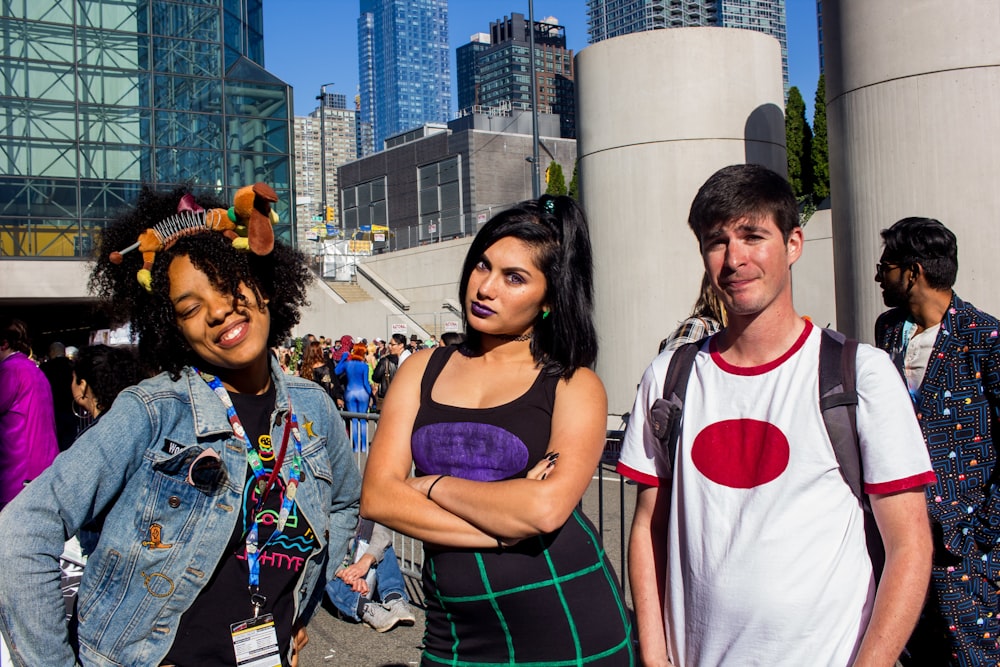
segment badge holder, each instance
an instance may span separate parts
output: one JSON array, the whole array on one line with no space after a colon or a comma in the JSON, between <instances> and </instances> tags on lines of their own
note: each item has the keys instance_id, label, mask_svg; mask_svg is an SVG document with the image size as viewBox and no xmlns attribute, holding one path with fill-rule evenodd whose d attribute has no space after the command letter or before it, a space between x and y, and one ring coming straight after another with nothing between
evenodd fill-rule
<instances>
[{"instance_id":1,"label":"badge holder","mask_svg":"<svg viewBox=\"0 0 1000 667\"><path fill-rule=\"evenodd\" d=\"M282 667L273 614L258 615L267 598L257 593L253 593L250 600L254 610L254 617L231 625L231 633L237 666L242 667Z\"/></svg>"}]
</instances>

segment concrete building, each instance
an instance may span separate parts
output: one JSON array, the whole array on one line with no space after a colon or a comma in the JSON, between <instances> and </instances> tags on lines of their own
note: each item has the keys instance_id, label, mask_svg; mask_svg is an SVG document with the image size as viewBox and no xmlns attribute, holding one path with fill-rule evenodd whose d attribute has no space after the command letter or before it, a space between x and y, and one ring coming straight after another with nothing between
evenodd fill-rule
<instances>
[{"instance_id":1,"label":"concrete building","mask_svg":"<svg viewBox=\"0 0 1000 667\"><path fill-rule=\"evenodd\" d=\"M830 172L836 266L837 318L843 332L871 341L875 318L884 308L873 274L881 249L880 231L906 215L939 218L958 238L960 262L956 292L977 306L994 314L1000 313L1000 296L996 287L996 257L1000 242L1000 192L995 183L1000 167L1000 144L996 137L1000 92L1000 43L997 39L1000 5L994 0L967 0L958 11L943 11L940 1L915 0L902 4L864 0L823 0L822 11L830 149Z\"/></svg>"},{"instance_id":2,"label":"concrete building","mask_svg":"<svg viewBox=\"0 0 1000 667\"><path fill-rule=\"evenodd\" d=\"M716 28L682 28L641 32L593 44L577 55L579 171L584 205L589 215L595 257L596 319L601 345L614 353L599 355L597 369L608 390L610 412L619 414L631 409L636 384L663 339L686 317L697 296L703 271L697 243L686 223L690 204L701 184L720 167L737 163L760 163L783 174L787 171L779 42L754 31ZM658 67L634 67L635 63L657 63ZM799 304L804 313L812 311L807 304Z\"/></svg>"},{"instance_id":3,"label":"concrete building","mask_svg":"<svg viewBox=\"0 0 1000 667\"><path fill-rule=\"evenodd\" d=\"M344 95L327 94L324 106L318 107L307 116L294 118L295 148L294 161L297 199L296 214L296 234L300 246L311 228L326 221L336 225L339 219L339 189L337 181L337 167L357 158L357 144L356 109L346 109L346 99ZM326 168L326 196L324 197L322 168ZM323 210L324 201L329 211Z\"/></svg>"},{"instance_id":4,"label":"concrete building","mask_svg":"<svg viewBox=\"0 0 1000 667\"><path fill-rule=\"evenodd\" d=\"M471 110L474 106L495 107L508 103L517 108L530 108L532 103L530 61L530 49L531 27L523 14L514 13L510 16L491 22L488 42L484 45L481 34L472 36L470 43L457 48L459 102L461 110ZM540 112L559 114L561 122L561 137L575 138L575 99L573 51L567 48L565 30L553 16L534 23L537 101Z\"/></svg>"},{"instance_id":5,"label":"concrete building","mask_svg":"<svg viewBox=\"0 0 1000 667\"><path fill-rule=\"evenodd\" d=\"M594 43L616 36L657 29L703 26L749 29L776 37L781 46L781 70L786 95L789 86L787 48L785 0L587 0L589 42Z\"/></svg>"},{"instance_id":6,"label":"concrete building","mask_svg":"<svg viewBox=\"0 0 1000 667\"><path fill-rule=\"evenodd\" d=\"M362 145L361 156L382 149L385 138L430 122L448 122L451 108L451 79L447 0L360 0L360 14L358 22L360 106L361 122L371 124L373 129L373 146Z\"/></svg>"},{"instance_id":7,"label":"concrete building","mask_svg":"<svg viewBox=\"0 0 1000 667\"><path fill-rule=\"evenodd\" d=\"M462 116L446 124L427 125L386 140L386 150L340 167L338 176L341 190L342 222L346 234L373 226L388 226L391 235L374 250L407 248L473 233L495 210L532 197L531 165L527 160L532 154L531 113L506 107ZM561 164L572 164L576 157L576 141L559 137L558 116L542 114L540 118L541 154L540 169L544 170L553 159Z\"/></svg>"},{"instance_id":8,"label":"concrete building","mask_svg":"<svg viewBox=\"0 0 1000 667\"><path fill-rule=\"evenodd\" d=\"M0 73L4 82L2 94L0 205L0 307L15 307L36 332L54 329L74 330L91 316L86 300L86 263L94 246L94 236L118 207L133 202L143 182L164 190L186 182L216 190L228 200L238 187L260 180L270 183L280 196L276 209L284 222L275 231L289 241L292 202L290 88L264 69L262 0L248 0L238 3L211 0L190 4L159 0L123 3L104 0L76 3L53 0L30 0L3 4L0 8ZM63 335L64 342L76 344L83 332Z\"/></svg>"}]
</instances>

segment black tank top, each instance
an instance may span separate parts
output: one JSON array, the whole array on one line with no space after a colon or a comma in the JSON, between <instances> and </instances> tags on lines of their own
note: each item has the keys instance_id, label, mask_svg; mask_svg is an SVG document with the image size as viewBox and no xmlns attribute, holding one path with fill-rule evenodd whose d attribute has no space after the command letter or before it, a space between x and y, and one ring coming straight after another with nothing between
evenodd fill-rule
<instances>
[{"instance_id":1,"label":"black tank top","mask_svg":"<svg viewBox=\"0 0 1000 667\"><path fill-rule=\"evenodd\" d=\"M431 398L433 386L450 357L459 347L450 346L434 350L425 370L421 384L421 403L414 424L411 445L413 458L418 474L445 474L476 481L495 481L525 476L528 470L538 462L545 453L549 442L552 415L558 378L540 372L530 388L518 398L498 406L486 408L466 408L439 404Z\"/></svg>"}]
</instances>

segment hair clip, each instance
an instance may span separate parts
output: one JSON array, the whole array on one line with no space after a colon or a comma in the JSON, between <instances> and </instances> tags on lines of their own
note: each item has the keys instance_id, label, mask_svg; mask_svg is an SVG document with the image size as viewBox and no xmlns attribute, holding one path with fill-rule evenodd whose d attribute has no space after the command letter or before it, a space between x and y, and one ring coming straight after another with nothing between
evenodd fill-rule
<instances>
[{"instance_id":1,"label":"hair clip","mask_svg":"<svg viewBox=\"0 0 1000 667\"><path fill-rule=\"evenodd\" d=\"M555 199L550 197L545 199L543 203L543 207L548 213L553 214L555 206Z\"/></svg>"},{"instance_id":2,"label":"hair clip","mask_svg":"<svg viewBox=\"0 0 1000 667\"><path fill-rule=\"evenodd\" d=\"M270 186L261 182L239 189L234 198L234 206L229 209L216 208L207 211L198 205L191 194L185 194L177 205L178 212L141 233L135 243L122 250L110 253L109 260L116 265L123 261L123 255L137 249L143 254L143 266L137 273L137 280L148 292L152 292L151 271L156 253L169 248L181 237L207 231L218 231L232 241L233 247L239 250L248 250L258 255L268 255L273 248L274 238L272 225L278 222L278 216L271 208L271 204L277 201L277 195Z\"/></svg>"}]
</instances>

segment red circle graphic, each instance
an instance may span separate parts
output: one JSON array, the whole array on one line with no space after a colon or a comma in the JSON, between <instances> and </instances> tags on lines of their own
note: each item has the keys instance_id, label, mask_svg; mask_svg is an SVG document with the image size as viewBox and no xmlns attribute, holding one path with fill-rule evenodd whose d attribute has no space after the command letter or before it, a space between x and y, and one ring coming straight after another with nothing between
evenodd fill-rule
<instances>
[{"instance_id":1,"label":"red circle graphic","mask_svg":"<svg viewBox=\"0 0 1000 667\"><path fill-rule=\"evenodd\" d=\"M711 481L732 488L752 488L772 481L782 474L787 467L789 459L789 447L787 439L779 428L770 423L749 419L721 421L706 427L696 436L691 451L691 458L697 469Z\"/></svg>"}]
</instances>

